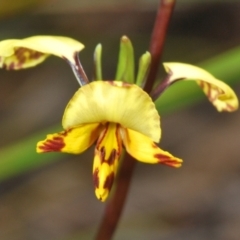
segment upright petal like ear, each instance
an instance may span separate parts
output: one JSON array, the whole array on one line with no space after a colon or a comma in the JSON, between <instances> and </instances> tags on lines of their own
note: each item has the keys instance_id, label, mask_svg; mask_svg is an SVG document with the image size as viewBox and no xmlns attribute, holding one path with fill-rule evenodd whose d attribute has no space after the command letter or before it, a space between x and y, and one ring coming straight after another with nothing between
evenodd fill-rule
<instances>
[{"instance_id":1,"label":"upright petal like ear","mask_svg":"<svg viewBox=\"0 0 240 240\"><path fill-rule=\"evenodd\" d=\"M42 62L50 55L54 55L65 59L73 65L76 65L76 54L84 48L84 45L77 41L73 39L67 37L57 36L34 36L23 39L14 39L4 40L0 42L0 67L9 70L16 70L25 68L32 67Z\"/></svg>"},{"instance_id":2,"label":"upright petal like ear","mask_svg":"<svg viewBox=\"0 0 240 240\"><path fill-rule=\"evenodd\" d=\"M168 84L169 85L179 80L195 80L202 89L208 98L219 112L224 111L231 112L237 110L238 106L238 100L236 95L232 89L226 84L220 80L216 79L213 75L203 69L189 64L181 63L169 62L171 63L163 63L164 67L167 73L169 73Z\"/></svg>"}]
</instances>

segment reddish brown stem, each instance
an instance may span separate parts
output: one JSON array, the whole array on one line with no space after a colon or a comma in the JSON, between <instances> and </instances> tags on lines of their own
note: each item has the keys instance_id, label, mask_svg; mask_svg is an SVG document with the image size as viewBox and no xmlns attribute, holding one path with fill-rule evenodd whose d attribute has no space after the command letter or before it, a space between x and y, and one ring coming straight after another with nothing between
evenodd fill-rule
<instances>
[{"instance_id":1,"label":"reddish brown stem","mask_svg":"<svg viewBox=\"0 0 240 240\"><path fill-rule=\"evenodd\" d=\"M152 90L154 84L155 78L156 80L160 60L161 58L162 53L167 31L172 14L175 4L176 0L162 0L159 8L155 22L154 28L152 33L150 45L150 51L152 58L152 60L147 80L144 88L146 92L150 93L149 92Z\"/></svg>"},{"instance_id":2,"label":"reddish brown stem","mask_svg":"<svg viewBox=\"0 0 240 240\"><path fill-rule=\"evenodd\" d=\"M123 161L117 180L116 184L116 188L112 198L108 202L100 225L99 230L95 239L98 240L110 240L114 233L120 218L124 205L130 185L132 176L136 162L132 157L126 154ZM164 41L166 36L166 32L175 3L175 0L161 0L161 2L155 22L155 24L150 45L150 52L152 55L152 61L148 78L146 82L145 89L149 94L151 91L155 80L158 69L158 67L163 48Z\"/></svg>"}]
</instances>

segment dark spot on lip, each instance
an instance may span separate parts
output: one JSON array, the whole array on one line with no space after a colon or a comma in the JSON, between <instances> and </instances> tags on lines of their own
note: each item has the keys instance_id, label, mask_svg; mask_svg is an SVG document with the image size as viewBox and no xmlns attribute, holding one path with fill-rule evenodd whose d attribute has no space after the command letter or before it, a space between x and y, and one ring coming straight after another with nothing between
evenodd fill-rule
<instances>
[{"instance_id":1,"label":"dark spot on lip","mask_svg":"<svg viewBox=\"0 0 240 240\"><path fill-rule=\"evenodd\" d=\"M99 170L97 167L94 171L93 176L93 181L95 188L99 188L99 178L98 173L99 175Z\"/></svg>"},{"instance_id":2,"label":"dark spot on lip","mask_svg":"<svg viewBox=\"0 0 240 240\"><path fill-rule=\"evenodd\" d=\"M110 156L109 156L107 160L105 157L106 154L105 147L101 147L100 152L101 158L100 156L101 162L102 165L105 161L108 165L113 165L117 157L117 153L116 149L112 149Z\"/></svg>"},{"instance_id":3,"label":"dark spot on lip","mask_svg":"<svg viewBox=\"0 0 240 240\"><path fill-rule=\"evenodd\" d=\"M58 136L60 137L55 137L52 139L48 139L45 143L44 141L43 145L39 146L39 149L43 150L45 152L57 152L61 151L61 150L65 145L65 144L62 137Z\"/></svg>"},{"instance_id":4,"label":"dark spot on lip","mask_svg":"<svg viewBox=\"0 0 240 240\"><path fill-rule=\"evenodd\" d=\"M103 187L106 189L108 189L110 191L111 188L114 180L115 174L114 176L114 172L113 172L109 174L106 179Z\"/></svg>"},{"instance_id":5,"label":"dark spot on lip","mask_svg":"<svg viewBox=\"0 0 240 240\"><path fill-rule=\"evenodd\" d=\"M181 165L181 162L173 159L165 155L161 154L156 154L153 156L159 160L159 163L164 164L168 166L175 167Z\"/></svg>"}]
</instances>

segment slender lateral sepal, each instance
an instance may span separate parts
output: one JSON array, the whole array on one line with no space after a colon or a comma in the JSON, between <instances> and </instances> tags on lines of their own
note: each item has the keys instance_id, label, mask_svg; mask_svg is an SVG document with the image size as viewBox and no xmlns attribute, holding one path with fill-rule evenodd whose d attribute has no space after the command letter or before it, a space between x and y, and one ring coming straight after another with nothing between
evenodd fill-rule
<instances>
[{"instance_id":1,"label":"slender lateral sepal","mask_svg":"<svg viewBox=\"0 0 240 240\"><path fill-rule=\"evenodd\" d=\"M141 86L139 87L143 87L144 83L144 81L145 81L150 67L151 61L151 54L149 52L145 52L147 53L143 54L139 60L139 65L136 81L136 85Z\"/></svg>"},{"instance_id":2,"label":"slender lateral sepal","mask_svg":"<svg viewBox=\"0 0 240 240\"><path fill-rule=\"evenodd\" d=\"M120 45L120 49L118 63L116 76L115 80L124 81L124 82L133 83L135 82L134 71L134 52L131 41L125 36L124 35L121 39Z\"/></svg>"},{"instance_id":3,"label":"slender lateral sepal","mask_svg":"<svg viewBox=\"0 0 240 240\"><path fill-rule=\"evenodd\" d=\"M94 80L101 80L103 79L102 74L102 60L101 62L102 54L102 45L100 44L98 44L95 49L94 56Z\"/></svg>"}]
</instances>

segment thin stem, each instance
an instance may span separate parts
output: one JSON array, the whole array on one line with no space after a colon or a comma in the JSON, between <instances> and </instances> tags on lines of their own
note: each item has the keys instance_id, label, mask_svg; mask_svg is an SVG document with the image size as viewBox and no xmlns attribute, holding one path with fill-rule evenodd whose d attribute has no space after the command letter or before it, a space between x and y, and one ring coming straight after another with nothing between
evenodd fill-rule
<instances>
[{"instance_id":1,"label":"thin stem","mask_svg":"<svg viewBox=\"0 0 240 240\"><path fill-rule=\"evenodd\" d=\"M110 240L114 233L120 218L128 192L131 182L132 175L136 164L135 160L127 154L126 154L123 159L122 165L120 169L116 184L116 188L112 198L108 202L100 225L99 230L95 239L98 240ZM151 91L155 80L158 67L163 48L164 41L166 36L166 32L175 3L175 0L161 0L161 4L159 6L158 13L156 18L151 41L150 46L150 52L152 55L152 62L150 68L150 72L146 82L145 89L149 94Z\"/></svg>"},{"instance_id":2,"label":"thin stem","mask_svg":"<svg viewBox=\"0 0 240 240\"><path fill-rule=\"evenodd\" d=\"M156 80L159 64L161 57L166 36L166 34L172 14L175 4L176 0L162 0L159 8L155 22L154 28L152 34L150 45L150 52L152 57L152 61L149 72L145 87L145 91L149 93L151 91L154 84L155 78Z\"/></svg>"}]
</instances>

